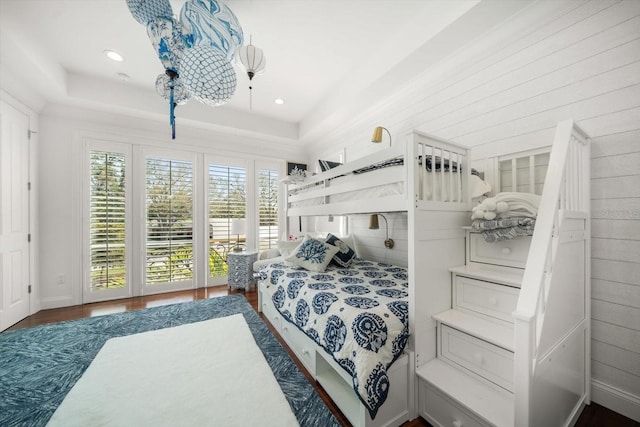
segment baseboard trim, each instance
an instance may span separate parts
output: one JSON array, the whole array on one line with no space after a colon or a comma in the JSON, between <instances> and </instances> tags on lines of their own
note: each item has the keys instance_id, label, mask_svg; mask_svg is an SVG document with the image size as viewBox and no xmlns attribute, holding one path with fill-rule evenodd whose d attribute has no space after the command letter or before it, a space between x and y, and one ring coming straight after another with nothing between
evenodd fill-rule
<instances>
[{"instance_id":1,"label":"baseboard trim","mask_svg":"<svg viewBox=\"0 0 640 427\"><path fill-rule=\"evenodd\" d=\"M605 407L621 414L640 423L640 397L614 387L597 380L592 379L591 384L591 400Z\"/></svg>"},{"instance_id":2,"label":"baseboard trim","mask_svg":"<svg viewBox=\"0 0 640 427\"><path fill-rule=\"evenodd\" d=\"M57 308L67 307L77 305L74 301L73 297L68 296L66 297L62 297L43 299L40 300L40 310L52 309Z\"/></svg>"}]
</instances>

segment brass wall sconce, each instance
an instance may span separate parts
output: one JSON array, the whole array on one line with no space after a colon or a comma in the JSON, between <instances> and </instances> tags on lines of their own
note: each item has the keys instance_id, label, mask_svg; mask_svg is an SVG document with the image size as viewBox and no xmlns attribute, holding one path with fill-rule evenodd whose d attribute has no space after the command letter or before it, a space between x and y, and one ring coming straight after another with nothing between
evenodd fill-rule
<instances>
[{"instance_id":1,"label":"brass wall sconce","mask_svg":"<svg viewBox=\"0 0 640 427\"><path fill-rule=\"evenodd\" d=\"M385 223L386 233L386 238L384 244L386 248L391 249L394 247L394 243L393 239L390 239L388 235L388 222L385 216L381 214L370 214L369 229L379 229L379 223L378 216L380 216L384 219Z\"/></svg>"},{"instance_id":2,"label":"brass wall sconce","mask_svg":"<svg viewBox=\"0 0 640 427\"><path fill-rule=\"evenodd\" d=\"M391 148L392 142L391 135L388 129L387 129L383 127L379 126L374 129L374 131L371 140L371 142L378 143L382 142L382 130L386 131L389 136L390 141L389 142Z\"/></svg>"}]
</instances>

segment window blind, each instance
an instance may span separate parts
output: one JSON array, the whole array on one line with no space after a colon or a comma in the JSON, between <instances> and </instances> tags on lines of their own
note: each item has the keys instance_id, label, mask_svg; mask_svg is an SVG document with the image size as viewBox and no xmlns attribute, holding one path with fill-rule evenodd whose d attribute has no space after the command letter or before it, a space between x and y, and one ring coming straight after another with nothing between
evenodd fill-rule
<instances>
[{"instance_id":1,"label":"window blind","mask_svg":"<svg viewBox=\"0 0 640 427\"><path fill-rule=\"evenodd\" d=\"M209 231L209 277L216 277L227 276L227 266L225 260L226 253L234 246L239 238L240 242L244 242L246 236L231 235L231 219L236 218L246 218L246 194L247 174L245 168L225 165L210 164L208 168Z\"/></svg>"},{"instance_id":2,"label":"window blind","mask_svg":"<svg viewBox=\"0 0 640 427\"><path fill-rule=\"evenodd\" d=\"M89 227L90 241L90 287L92 291L97 291L112 288L121 288L126 286L125 239L126 214L125 203L125 154L93 150L90 153L90 204L89 211L90 223Z\"/></svg>"},{"instance_id":3,"label":"window blind","mask_svg":"<svg viewBox=\"0 0 640 427\"><path fill-rule=\"evenodd\" d=\"M278 236L278 181L277 183L278 173L276 170L266 169L260 169L258 176L259 221L259 249L262 250L273 248L277 246Z\"/></svg>"},{"instance_id":4,"label":"window blind","mask_svg":"<svg viewBox=\"0 0 640 427\"><path fill-rule=\"evenodd\" d=\"M170 283L192 279L193 275L193 179L192 162L160 158L147 158L146 164L146 284Z\"/></svg>"}]
</instances>

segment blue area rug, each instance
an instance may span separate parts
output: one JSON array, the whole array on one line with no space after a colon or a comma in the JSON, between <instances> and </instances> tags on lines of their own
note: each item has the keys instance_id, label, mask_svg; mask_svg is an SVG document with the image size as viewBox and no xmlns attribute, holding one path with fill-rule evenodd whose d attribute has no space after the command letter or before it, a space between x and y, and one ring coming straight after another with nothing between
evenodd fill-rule
<instances>
[{"instance_id":1,"label":"blue area rug","mask_svg":"<svg viewBox=\"0 0 640 427\"><path fill-rule=\"evenodd\" d=\"M160 329L242 313L258 345L262 351L297 419L301 426L336 426L340 425L311 385L261 319L242 295L234 295L122 313L69 321L1 333L0 338L0 426L44 426L48 421L69 391L84 372L107 340L111 338ZM177 364L190 362L176 359ZM149 355L149 362L153 364L153 355Z\"/></svg>"}]
</instances>

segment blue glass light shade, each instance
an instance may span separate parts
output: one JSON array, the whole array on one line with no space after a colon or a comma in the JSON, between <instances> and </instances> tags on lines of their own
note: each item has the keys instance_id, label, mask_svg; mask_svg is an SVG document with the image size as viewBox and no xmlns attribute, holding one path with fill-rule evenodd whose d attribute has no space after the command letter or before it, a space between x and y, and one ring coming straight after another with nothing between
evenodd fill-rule
<instances>
[{"instance_id":1,"label":"blue glass light shade","mask_svg":"<svg viewBox=\"0 0 640 427\"><path fill-rule=\"evenodd\" d=\"M149 22L147 26L147 31L148 35L157 55L165 68L165 69L177 72L180 65L180 61L183 56L186 49L190 48L193 44L193 37L189 34L185 34L183 28L182 24L170 17L156 17Z\"/></svg>"},{"instance_id":2,"label":"blue glass light shade","mask_svg":"<svg viewBox=\"0 0 640 427\"><path fill-rule=\"evenodd\" d=\"M155 85L156 92L166 100L171 100L171 89L173 84L173 102L178 105L185 105L192 95L179 77L172 79L166 73L158 74Z\"/></svg>"},{"instance_id":3,"label":"blue glass light shade","mask_svg":"<svg viewBox=\"0 0 640 427\"><path fill-rule=\"evenodd\" d=\"M196 46L186 51L182 59L179 74L182 81L197 100L208 105L216 106L224 104L230 100L235 91L237 81L235 72L232 65L224 54L217 49L209 46Z\"/></svg>"},{"instance_id":4,"label":"blue glass light shade","mask_svg":"<svg viewBox=\"0 0 640 427\"><path fill-rule=\"evenodd\" d=\"M244 39L242 29L234 13L223 3L216 0L190 0L183 4L180 15L180 21L185 26L185 30L194 35L194 46L207 46L219 49L227 58L231 62L234 58L237 50L243 43Z\"/></svg>"},{"instance_id":5,"label":"blue glass light shade","mask_svg":"<svg viewBox=\"0 0 640 427\"><path fill-rule=\"evenodd\" d=\"M173 14L172 8L169 0L127 0L127 4L130 11L136 21L145 26L153 19L157 17L171 17Z\"/></svg>"}]
</instances>

